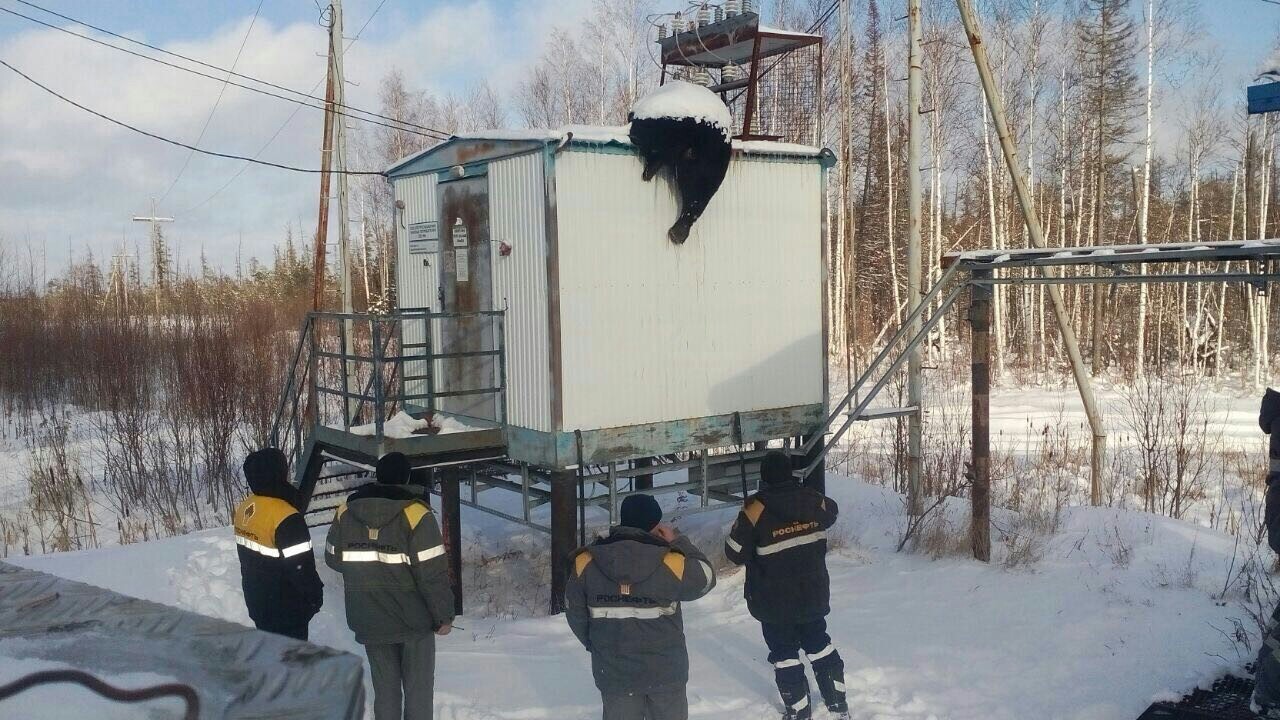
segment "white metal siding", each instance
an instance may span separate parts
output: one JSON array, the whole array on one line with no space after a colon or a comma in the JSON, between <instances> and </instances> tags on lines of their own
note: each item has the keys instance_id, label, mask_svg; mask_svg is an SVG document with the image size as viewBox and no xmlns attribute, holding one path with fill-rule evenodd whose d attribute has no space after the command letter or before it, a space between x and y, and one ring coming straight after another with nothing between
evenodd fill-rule
<instances>
[{"instance_id":1,"label":"white metal siding","mask_svg":"<svg viewBox=\"0 0 1280 720\"><path fill-rule=\"evenodd\" d=\"M643 183L639 159L631 155L569 150L557 157L559 283L563 380L563 430L596 429L822 402L823 374L821 244L821 169L817 163L735 157L725 181L683 246L670 244L665 233L677 216L677 201L665 178Z\"/></svg>"},{"instance_id":2,"label":"white metal siding","mask_svg":"<svg viewBox=\"0 0 1280 720\"><path fill-rule=\"evenodd\" d=\"M516 426L546 432L552 429L549 352L546 227L545 223L546 201L542 153L531 153L489 163L490 237L492 241L494 308L505 310L506 359L508 422ZM509 256L501 257L497 249L502 241L513 248Z\"/></svg>"},{"instance_id":3,"label":"white metal siding","mask_svg":"<svg viewBox=\"0 0 1280 720\"><path fill-rule=\"evenodd\" d=\"M434 311L439 311L437 253L409 255L408 250L408 226L414 223L438 220L436 189L437 177L434 172L395 180L394 185L394 199L404 202L405 209L396 211L397 260L397 295L399 308L429 308ZM410 343L421 343L424 339L422 324L410 322L405 326L404 341ZM427 373L426 362L407 362L405 375L422 376ZM405 385L409 395L426 393L426 381L411 381ZM423 400L416 400L415 404L422 404ZM415 353L421 350L410 350Z\"/></svg>"}]
</instances>

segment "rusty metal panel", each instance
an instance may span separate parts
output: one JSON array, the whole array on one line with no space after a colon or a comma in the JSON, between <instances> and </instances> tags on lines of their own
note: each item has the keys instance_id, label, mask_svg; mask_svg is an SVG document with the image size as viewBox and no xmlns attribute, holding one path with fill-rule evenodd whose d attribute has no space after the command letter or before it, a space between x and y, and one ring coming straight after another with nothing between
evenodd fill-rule
<instances>
[{"instance_id":1,"label":"rusty metal panel","mask_svg":"<svg viewBox=\"0 0 1280 720\"><path fill-rule=\"evenodd\" d=\"M493 306L505 311L508 424L544 432L552 431L549 344L546 211L544 160L542 153L530 153L490 163L490 235L495 248L493 260ZM507 255L502 254L503 246L510 249Z\"/></svg>"},{"instance_id":2,"label":"rusty metal panel","mask_svg":"<svg viewBox=\"0 0 1280 720\"><path fill-rule=\"evenodd\" d=\"M404 204L404 210L395 210L395 220L397 243L397 295L399 308L428 308L439 312L438 241L419 240L423 236L429 237L432 229L439 236L438 224L433 229L430 224L439 222L436 195L437 175L432 173L393 180L394 198ZM424 343L426 325L422 323L406 323L404 341L408 343ZM405 375L420 377L428 373L427 361L406 362ZM427 383L423 379L406 383L407 394L414 395L427 393Z\"/></svg>"},{"instance_id":3,"label":"rusty metal panel","mask_svg":"<svg viewBox=\"0 0 1280 720\"><path fill-rule=\"evenodd\" d=\"M815 159L784 160L735 155L724 183L684 245L672 245L665 234L677 215L677 201L666 179L642 182L640 161L631 154L570 149L557 157L559 288L563 379L563 430L607 428L822 403L824 382L821 164Z\"/></svg>"},{"instance_id":4,"label":"rusty metal panel","mask_svg":"<svg viewBox=\"0 0 1280 720\"><path fill-rule=\"evenodd\" d=\"M443 354L480 353L497 349L495 317L475 314L493 309L492 260L489 179L484 174L438 184L437 189L440 221L442 310L447 313L466 313L465 317L443 318L439 324L442 336L440 349ZM444 358L436 390L447 392L471 392L498 386L497 363L492 355ZM497 399L491 394L443 398L439 403L440 408L452 413L489 420L498 420Z\"/></svg>"}]
</instances>

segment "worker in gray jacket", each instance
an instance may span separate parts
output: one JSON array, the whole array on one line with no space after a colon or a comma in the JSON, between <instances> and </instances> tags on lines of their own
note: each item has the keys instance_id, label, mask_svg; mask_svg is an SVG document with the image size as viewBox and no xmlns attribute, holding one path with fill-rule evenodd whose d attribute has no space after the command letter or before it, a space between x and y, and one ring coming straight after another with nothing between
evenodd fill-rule
<instances>
[{"instance_id":1,"label":"worker in gray jacket","mask_svg":"<svg viewBox=\"0 0 1280 720\"><path fill-rule=\"evenodd\" d=\"M627 496L621 507L620 524L607 536L573 554L566 594L567 620L573 632L591 654L594 680L603 698L603 720L686 720L688 714L686 691L690 668L679 603L704 597L715 585L715 574L705 555L669 525L661 524L662 510L650 495Z\"/></svg>"},{"instance_id":2,"label":"worker in gray jacket","mask_svg":"<svg viewBox=\"0 0 1280 720\"><path fill-rule=\"evenodd\" d=\"M367 652L373 687L375 720L431 720L433 713L435 635L448 635L455 612L446 555L439 526L423 496L406 488L411 466L403 454L393 452L380 459L376 466L377 483L358 489L339 507L329 532L325 558L327 564L344 577L347 623Z\"/></svg>"}]
</instances>

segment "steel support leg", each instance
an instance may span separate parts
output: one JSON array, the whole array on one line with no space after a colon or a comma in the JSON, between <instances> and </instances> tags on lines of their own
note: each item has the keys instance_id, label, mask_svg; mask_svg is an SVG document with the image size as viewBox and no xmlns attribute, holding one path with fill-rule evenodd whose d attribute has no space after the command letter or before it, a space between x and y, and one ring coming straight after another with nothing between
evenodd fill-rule
<instances>
[{"instance_id":1,"label":"steel support leg","mask_svg":"<svg viewBox=\"0 0 1280 720\"><path fill-rule=\"evenodd\" d=\"M560 613L565 609L564 600L569 568L569 557L576 548L577 540L577 530L576 495L577 479L575 471L559 471L551 473L551 569L552 581L550 609L552 614Z\"/></svg>"},{"instance_id":2,"label":"steel support leg","mask_svg":"<svg viewBox=\"0 0 1280 720\"><path fill-rule=\"evenodd\" d=\"M638 475L634 477L634 490L650 490L653 488L654 476L650 474ZM652 467L654 463L652 458L639 458L634 461L635 467Z\"/></svg>"},{"instance_id":3,"label":"steel support leg","mask_svg":"<svg viewBox=\"0 0 1280 720\"><path fill-rule=\"evenodd\" d=\"M441 515L443 522L442 532L445 540L450 572L450 578L455 600L455 611L460 614L463 612L462 565L461 529L460 522L461 508L460 485L462 478L460 472L453 470L444 470L441 476Z\"/></svg>"},{"instance_id":4,"label":"steel support leg","mask_svg":"<svg viewBox=\"0 0 1280 720\"><path fill-rule=\"evenodd\" d=\"M974 270L970 316L972 331L971 349L972 427L973 438L971 471L973 485L971 491L971 543L974 558L989 563L991 554L990 539L990 353L990 330L992 319L992 287L989 283L992 273L988 270Z\"/></svg>"}]
</instances>

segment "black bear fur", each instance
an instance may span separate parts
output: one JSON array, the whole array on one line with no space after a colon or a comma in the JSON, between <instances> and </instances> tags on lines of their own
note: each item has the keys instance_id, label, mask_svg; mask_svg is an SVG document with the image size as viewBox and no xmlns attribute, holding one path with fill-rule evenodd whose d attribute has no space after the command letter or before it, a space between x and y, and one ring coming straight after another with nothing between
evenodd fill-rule
<instances>
[{"instance_id":1,"label":"black bear fur","mask_svg":"<svg viewBox=\"0 0 1280 720\"><path fill-rule=\"evenodd\" d=\"M731 154L731 144L721 128L692 118L653 118L649 119L632 119L629 136L644 162L643 178L646 182L665 169L669 170L679 195L681 205L679 217L669 230L668 237L674 244L684 244L692 226L698 220L721 185L727 172Z\"/></svg>"}]
</instances>

